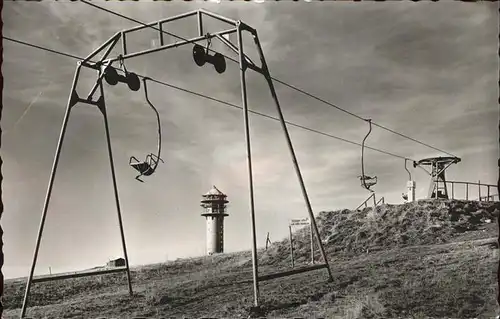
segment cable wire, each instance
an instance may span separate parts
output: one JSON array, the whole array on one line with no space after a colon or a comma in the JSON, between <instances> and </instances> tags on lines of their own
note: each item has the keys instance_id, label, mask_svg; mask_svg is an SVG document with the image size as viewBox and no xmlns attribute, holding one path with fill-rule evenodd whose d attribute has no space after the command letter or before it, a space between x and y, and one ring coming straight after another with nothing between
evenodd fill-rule
<instances>
[{"instance_id":1,"label":"cable wire","mask_svg":"<svg viewBox=\"0 0 500 319\"><path fill-rule=\"evenodd\" d=\"M303 94L345 113L361 120L366 121L363 117L351 112L332 103L314 95L306 91L295 86L278 79L271 76L271 79L287 87ZM181 40L187 41L188 39L163 30L161 30L153 26L111 10L105 8L89 2L85 0L79 0L86 4L101 10L136 23L140 24L144 26L174 37ZM376 123L372 121L372 125L373 125L404 138L408 139L419 144L454 157L458 157L453 154L423 142L404 134L398 132L384 126ZM220 54L227 59L235 63L239 63L237 60L212 49L209 49L209 51Z\"/></svg>"},{"instance_id":2,"label":"cable wire","mask_svg":"<svg viewBox=\"0 0 500 319\"><path fill-rule=\"evenodd\" d=\"M332 103L320 98L305 91L292 85L278 79L272 78L275 81L281 84L299 92L310 97L328 105L341 111L352 116L365 121L367 120L358 115L344 109ZM372 121L371 124L392 133L413 141L424 146L431 148L438 151L449 155L453 157L457 157L457 156L428 144L420 141L401 133L395 131L382 125L376 123Z\"/></svg>"},{"instance_id":3,"label":"cable wire","mask_svg":"<svg viewBox=\"0 0 500 319\"><path fill-rule=\"evenodd\" d=\"M151 81L156 83L162 85L200 97L231 107L242 110L244 107L200 93L184 88L162 81L147 77L143 75L137 74L138 77L143 78L147 78ZM362 144L327 133L315 129L291 122L285 121L286 124L307 131L328 137L347 143L358 146L362 146ZM3 36L2 38L13 42L35 48L56 54L67 57L70 57L77 60L84 60L84 58L47 48L22 41ZM371 150L391 156L406 160L415 161L413 159L399 155L386 151L365 145L364 147ZM277 118L260 112L249 110L250 113L277 121L281 121Z\"/></svg>"},{"instance_id":4,"label":"cable wire","mask_svg":"<svg viewBox=\"0 0 500 319\"><path fill-rule=\"evenodd\" d=\"M82 58L75 55L70 54L59 51L54 50L49 48L43 47L30 43L19 40L4 36L1 37L3 38L16 43L21 44L35 48L36 48L49 52L68 57L75 59L82 60Z\"/></svg>"}]
</instances>

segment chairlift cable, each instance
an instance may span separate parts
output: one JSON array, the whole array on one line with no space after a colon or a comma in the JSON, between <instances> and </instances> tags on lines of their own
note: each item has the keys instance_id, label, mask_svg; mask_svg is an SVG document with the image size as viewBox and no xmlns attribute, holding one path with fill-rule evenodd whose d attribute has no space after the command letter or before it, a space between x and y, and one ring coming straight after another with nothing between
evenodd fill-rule
<instances>
[{"instance_id":1,"label":"chairlift cable","mask_svg":"<svg viewBox=\"0 0 500 319\"><path fill-rule=\"evenodd\" d=\"M4 36L2 36L3 39L20 44L28 46L56 54L68 57L79 60L83 60L81 57L63 52L48 48L37 45L19 40Z\"/></svg>"},{"instance_id":2,"label":"chairlift cable","mask_svg":"<svg viewBox=\"0 0 500 319\"><path fill-rule=\"evenodd\" d=\"M151 81L164 86L210 100L218 103L224 105L239 109L242 109L242 107L232 103L194 91L171 84L166 82L151 78L150 81ZM318 134L357 146L362 146L362 144L324 132L315 129L291 122L285 121L286 124L314 133ZM49 52L78 60L84 60L84 58L58 51L50 49L29 43L3 36L4 39L10 41ZM414 159L409 158L383 150L368 146L364 148L398 158L405 159L416 162ZM251 110L248 111L250 113L274 120L279 122L279 118L274 117L266 114ZM144 78L144 75L137 74L139 77Z\"/></svg>"},{"instance_id":3,"label":"chairlift cable","mask_svg":"<svg viewBox=\"0 0 500 319\"><path fill-rule=\"evenodd\" d=\"M149 25L143 22L130 17L124 15L117 12L100 6L89 2L85 0L80 0L81 2L89 5L98 9L128 20L171 36L184 41L189 40L187 39L167 31L161 30L153 25ZM339 110L347 114L357 118L361 120L365 120L364 118L347 110L303 90L295 86L278 79L271 76L271 79L285 86L303 94L319 101L323 103ZM435 150L449 155L453 157L458 157L446 151L445 151L413 138L401 133L395 131L382 125L372 122L373 125L404 138L408 139L412 141ZM207 48L207 52L208 51L221 54L225 58L235 63L240 63L235 59L223 54L215 50Z\"/></svg>"}]
</instances>

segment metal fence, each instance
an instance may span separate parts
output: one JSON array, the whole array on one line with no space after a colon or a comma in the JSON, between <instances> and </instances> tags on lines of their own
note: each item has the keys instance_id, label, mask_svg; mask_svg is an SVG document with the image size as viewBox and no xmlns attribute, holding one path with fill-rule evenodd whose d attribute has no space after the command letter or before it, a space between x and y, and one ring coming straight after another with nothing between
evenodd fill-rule
<instances>
[{"instance_id":1,"label":"metal fence","mask_svg":"<svg viewBox=\"0 0 500 319\"><path fill-rule=\"evenodd\" d=\"M377 200L376 202L375 193L372 193L367 199L358 206L355 210L356 211L363 206L364 206L364 208L368 207L368 203L373 197L373 201L374 207L378 206L380 203L384 204L385 202L385 201L384 197L381 197L378 202Z\"/></svg>"},{"instance_id":2,"label":"metal fence","mask_svg":"<svg viewBox=\"0 0 500 319\"><path fill-rule=\"evenodd\" d=\"M484 184L479 181L477 182L449 181L445 181L448 192L448 197L451 199L463 200L480 201L490 202L491 201L500 201L500 197L497 189L497 185L488 184ZM384 197L382 197L376 202L375 193L372 193L369 197L360 204L355 210L356 211L362 207L364 208L369 207L369 203L372 199L373 207L377 207L380 203L384 204L385 202ZM442 181L438 182L442 185Z\"/></svg>"},{"instance_id":3,"label":"metal fence","mask_svg":"<svg viewBox=\"0 0 500 319\"><path fill-rule=\"evenodd\" d=\"M448 196L452 199L461 199L477 201L500 201L500 197L497 189L497 185L488 184L484 184L479 181L477 182L450 181L449 181L445 181L449 193ZM458 191L458 197L456 192Z\"/></svg>"}]
</instances>

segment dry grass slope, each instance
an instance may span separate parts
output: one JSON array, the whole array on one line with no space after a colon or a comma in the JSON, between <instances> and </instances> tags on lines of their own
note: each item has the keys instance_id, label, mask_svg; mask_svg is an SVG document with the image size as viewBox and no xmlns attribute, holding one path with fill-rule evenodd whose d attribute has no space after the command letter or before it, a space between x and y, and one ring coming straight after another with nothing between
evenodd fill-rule
<instances>
[{"instance_id":1,"label":"dry grass slope","mask_svg":"<svg viewBox=\"0 0 500 319\"><path fill-rule=\"evenodd\" d=\"M355 212L347 210L320 213L317 220L333 272L334 282L328 283L326 270L319 270L261 283L262 314L269 317L344 318L492 318L497 310L495 298L496 291L497 233L496 222L500 207L499 203L440 200L422 200L417 202L401 205L382 205L375 213L371 209ZM214 256L180 260L163 264L150 265L133 269L132 274L135 296L128 297L125 275L118 274L34 284L28 314L37 318L84 318L179 317L210 317L247 318L252 303L251 268L251 256L248 251ZM260 274L290 269L289 241L275 242L267 251L259 251ZM19 316L25 284L24 280L10 280L5 283L5 318L15 318ZM293 235L297 266L307 263L310 257L309 235L306 229L300 229Z\"/></svg>"}]
</instances>

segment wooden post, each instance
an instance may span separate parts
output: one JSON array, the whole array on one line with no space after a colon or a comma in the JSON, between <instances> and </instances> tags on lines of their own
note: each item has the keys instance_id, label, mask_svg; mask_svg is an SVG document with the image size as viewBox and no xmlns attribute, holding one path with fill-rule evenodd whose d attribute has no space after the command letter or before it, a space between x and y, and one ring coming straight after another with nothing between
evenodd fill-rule
<instances>
[{"instance_id":1,"label":"wooden post","mask_svg":"<svg viewBox=\"0 0 500 319\"><path fill-rule=\"evenodd\" d=\"M269 236L269 232L267 233L266 242L266 249L265 247L266 251L268 248L268 244L270 241Z\"/></svg>"},{"instance_id":2,"label":"wooden post","mask_svg":"<svg viewBox=\"0 0 500 319\"><path fill-rule=\"evenodd\" d=\"M451 182L452 192L452 199L454 199L454 182Z\"/></svg>"},{"instance_id":3,"label":"wooden post","mask_svg":"<svg viewBox=\"0 0 500 319\"><path fill-rule=\"evenodd\" d=\"M293 245L292 230L290 225L289 227L289 233L290 245L291 261L291 265L293 269L294 267L294 258L293 249Z\"/></svg>"},{"instance_id":4,"label":"wooden post","mask_svg":"<svg viewBox=\"0 0 500 319\"><path fill-rule=\"evenodd\" d=\"M481 188L480 179L478 182L478 187L479 201L481 201Z\"/></svg>"},{"instance_id":5,"label":"wooden post","mask_svg":"<svg viewBox=\"0 0 500 319\"><path fill-rule=\"evenodd\" d=\"M466 181L466 200L468 200L468 185L469 185Z\"/></svg>"},{"instance_id":6,"label":"wooden post","mask_svg":"<svg viewBox=\"0 0 500 319\"><path fill-rule=\"evenodd\" d=\"M490 185L488 185L487 188L487 201L490 201Z\"/></svg>"},{"instance_id":7,"label":"wooden post","mask_svg":"<svg viewBox=\"0 0 500 319\"><path fill-rule=\"evenodd\" d=\"M435 199L438 199L438 194L439 184L439 180L436 174L435 185L435 189L434 193L435 195ZM437 172L437 168L436 166L436 170Z\"/></svg>"},{"instance_id":8,"label":"wooden post","mask_svg":"<svg viewBox=\"0 0 500 319\"><path fill-rule=\"evenodd\" d=\"M314 243L313 234L314 236L313 232L312 223L310 223L310 232L311 248L311 264L314 264Z\"/></svg>"}]
</instances>

